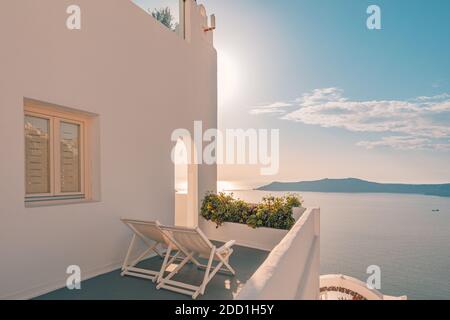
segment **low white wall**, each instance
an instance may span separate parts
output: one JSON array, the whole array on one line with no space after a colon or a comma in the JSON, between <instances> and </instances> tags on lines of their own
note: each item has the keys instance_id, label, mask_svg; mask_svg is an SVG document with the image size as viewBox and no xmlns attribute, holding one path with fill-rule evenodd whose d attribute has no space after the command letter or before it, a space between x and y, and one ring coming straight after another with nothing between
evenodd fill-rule
<instances>
[{"instance_id":1,"label":"low white wall","mask_svg":"<svg viewBox=\"0 0 450 320\"><path fill-rule=\"evenodd\" d=\"M246 284L236 298L238 300L319 300L320 257L320 209L308 209L296 224L278 245L274 248L269 256L263 264Z\"/></svg>"},{"instance_id":2,"label":"low white wall","mask_svg":"<svg viewBox=\"0 0 450 320\"><path fill-rule=\"evenodd\" d=\"M217 228L215 223L200 218L200 227L205 234L207 235L209 239L222 242L227 242L230 240L235 240L238 245L257 249L266 251L270 251L278 245L284 237L288 234L288 230L283 230L268 228L260 228L254 229L244 224L232 223L224 223L221 227ZM306 208L293 208L293 214L297 221L300 219L301 215L305 212Z\"/></svg>"}]
</instances>

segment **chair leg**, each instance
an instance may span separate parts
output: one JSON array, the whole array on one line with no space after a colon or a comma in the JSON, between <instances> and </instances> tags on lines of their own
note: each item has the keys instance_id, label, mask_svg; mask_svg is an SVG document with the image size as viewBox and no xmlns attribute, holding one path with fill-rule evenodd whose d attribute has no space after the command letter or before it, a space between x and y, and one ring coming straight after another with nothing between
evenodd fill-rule
<instances>
[{"instance_id":1,"label":"chair leg","mask_svg":"<svg viewBox=\"0 0 450 320\"><path fill-rule=\"evenodd\" d=\"M207 267L206 268L204 278L202 283L198 290L193 294L193 299L196 299L200 294L203 295L204 295L206 287L210 280L210 273L216 250L214 247L213 249L210 256Z\"/></svg>"},{"instance_id":2,"label":"chair leg","mask_svg":"<svg viewBox=\"0 0 450 320\"><path fill-rule=\"evenodd\" d=\"M230 272L234 275L236 275L236 273L234 269L233 269L229 263L229 258L231 254L225 259L221 259L223 263Z\"/></svg>"},{"instance_id":3,"label":"chair leg","mask_svg":"<svg viewBox=\"0 0 450 320\"><path fill-rule=\"evenodd\" d=\"M192 258L193 254L191 253L176 267L167 277L160 279L157 289L159 289L166 283L164 282L169 280L181 270L188 262L192 260ZM164 272L167 267L167 263L165 267L164 265L164 269L161 270L161 272Z\"/></svg>"},{"instance_id":4,"label":"chair leg","mask_svg":"<svg viewBox=\"0 0 450 320\"><path fill-rule=\"evenodd\" d=\"M134 234L132 238L132 240L130 244L124 261L122 267L121 271L125 271L126 267L128 266L128 262L132 251L135 244L136 239L136 235ZM121 275L123 276L123 272Z\"/></svg>"},{"instance_id":5,"label":"chair leg","mask_svg":"<svg viewBox=\"0 0 450 320\"><path fill-rule=\"evenodd\" d=\"M152 251L159 254L157 249L158 243L154 243L152 244L148 242L144 241L149 247L148 249L143 252L140 256L131 263L129 262L130 258L138 237L135 233L128 249L126 257L124 262L122 268L121 276L129 275L147 279L151 279L154 283L157 279L158 273L153 277L149 277L149 273L150 274L156 273L144 269L140 270L134 267L140 262Z\"/></svg>"},{"instance_id":6,"label":"chair leg","mask_svg":"<svg viewBox=\"0 0 450 320\"><path fill-rule=\"evenodd\" d=\"M169 249L167 249L163 264L160 271L159 275L157 278L157 283L160 283L164 276L165 271L167 267L170 256L172 250L172 246L170 244L168 248ZM159 288L157 287L157 289L161 289Z\"/></svg>"}]
</instances>

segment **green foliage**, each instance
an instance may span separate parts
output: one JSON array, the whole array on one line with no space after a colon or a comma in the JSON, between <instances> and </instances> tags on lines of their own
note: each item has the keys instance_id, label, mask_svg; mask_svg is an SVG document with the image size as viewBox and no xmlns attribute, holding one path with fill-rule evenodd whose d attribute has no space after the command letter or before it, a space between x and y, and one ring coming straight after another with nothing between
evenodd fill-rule
<instances>
[{"instance_id":1,"label":"green foliage","mask_svg":"<svg viewBox=\"0 0 450 320\"><path fill-rule=\"evenodd\" d=\"M171 12L170 8L169 7L165 7L165 8L156 9L151 12L152 16L168 28L172 30L176 30L178 24L173 22L175 19Z\"/></svg>"},{"instance_id":2,"label":"green foliage","mask_svg":"<svg viewBox=\"0 0 450 320\"><path fill-rule=\"evenodd\" d=\"M265 197L261 203L256 205L250 204L238 199L234 199L232 194L230 195L223 193L216 194L212 193L207 193L202 203L201 212L202 217L215 223L218 229L225 222L246 224L250 227L255 228L265 227L278 229L289 230L295 223L292 213L293 207L301 207L302 202L296 195L289 195L282 197L272 197L274 196Z\"/></svg>"}]
</instances>

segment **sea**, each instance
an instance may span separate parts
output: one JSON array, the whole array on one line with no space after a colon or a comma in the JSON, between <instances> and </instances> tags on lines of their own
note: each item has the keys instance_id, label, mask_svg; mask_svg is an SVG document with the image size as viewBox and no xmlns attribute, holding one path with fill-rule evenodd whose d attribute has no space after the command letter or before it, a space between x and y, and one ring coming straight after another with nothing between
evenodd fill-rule
<instances>
[{"instance_id":1,"label":"sea","mask_svg":"<svg viewBox=\"0 0 450 320\"><path fill-rule=\"evenodd\" d=\"M381 290L383 294L398 296L407 295L409 299L432 300L450 299L450 198L416 195L380 194L350 194L303 192L297 194L303 198L305 207L312 208L316 207L321 209L321 274L344 274L365 281L369 278L368 267L377 265L381 270ZM254 203L268 195L281 196L286 192L244 191L233 191L235 197Z\"/></svg>"}]
</instances>

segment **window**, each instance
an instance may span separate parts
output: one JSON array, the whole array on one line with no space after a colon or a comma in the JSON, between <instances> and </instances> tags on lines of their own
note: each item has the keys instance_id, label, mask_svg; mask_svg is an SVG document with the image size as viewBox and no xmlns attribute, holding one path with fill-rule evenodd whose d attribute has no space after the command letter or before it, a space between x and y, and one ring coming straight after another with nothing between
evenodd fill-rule
<instances>
[{"instance_id":1,"label":"window","mask_svg":"<svg viewBox=\"0 0 450 320\"><path fill-rule=\"evenodd\" d=\"M86 173L86 133L87 119L80 115L53 110L49 108L41 108L25 103L25 110L24 126L25 142L25 186L26 192L25 199L26 203L59 200L73 200L86 199L86 182L88 181Z\"/></svg>"}]
</instances>

